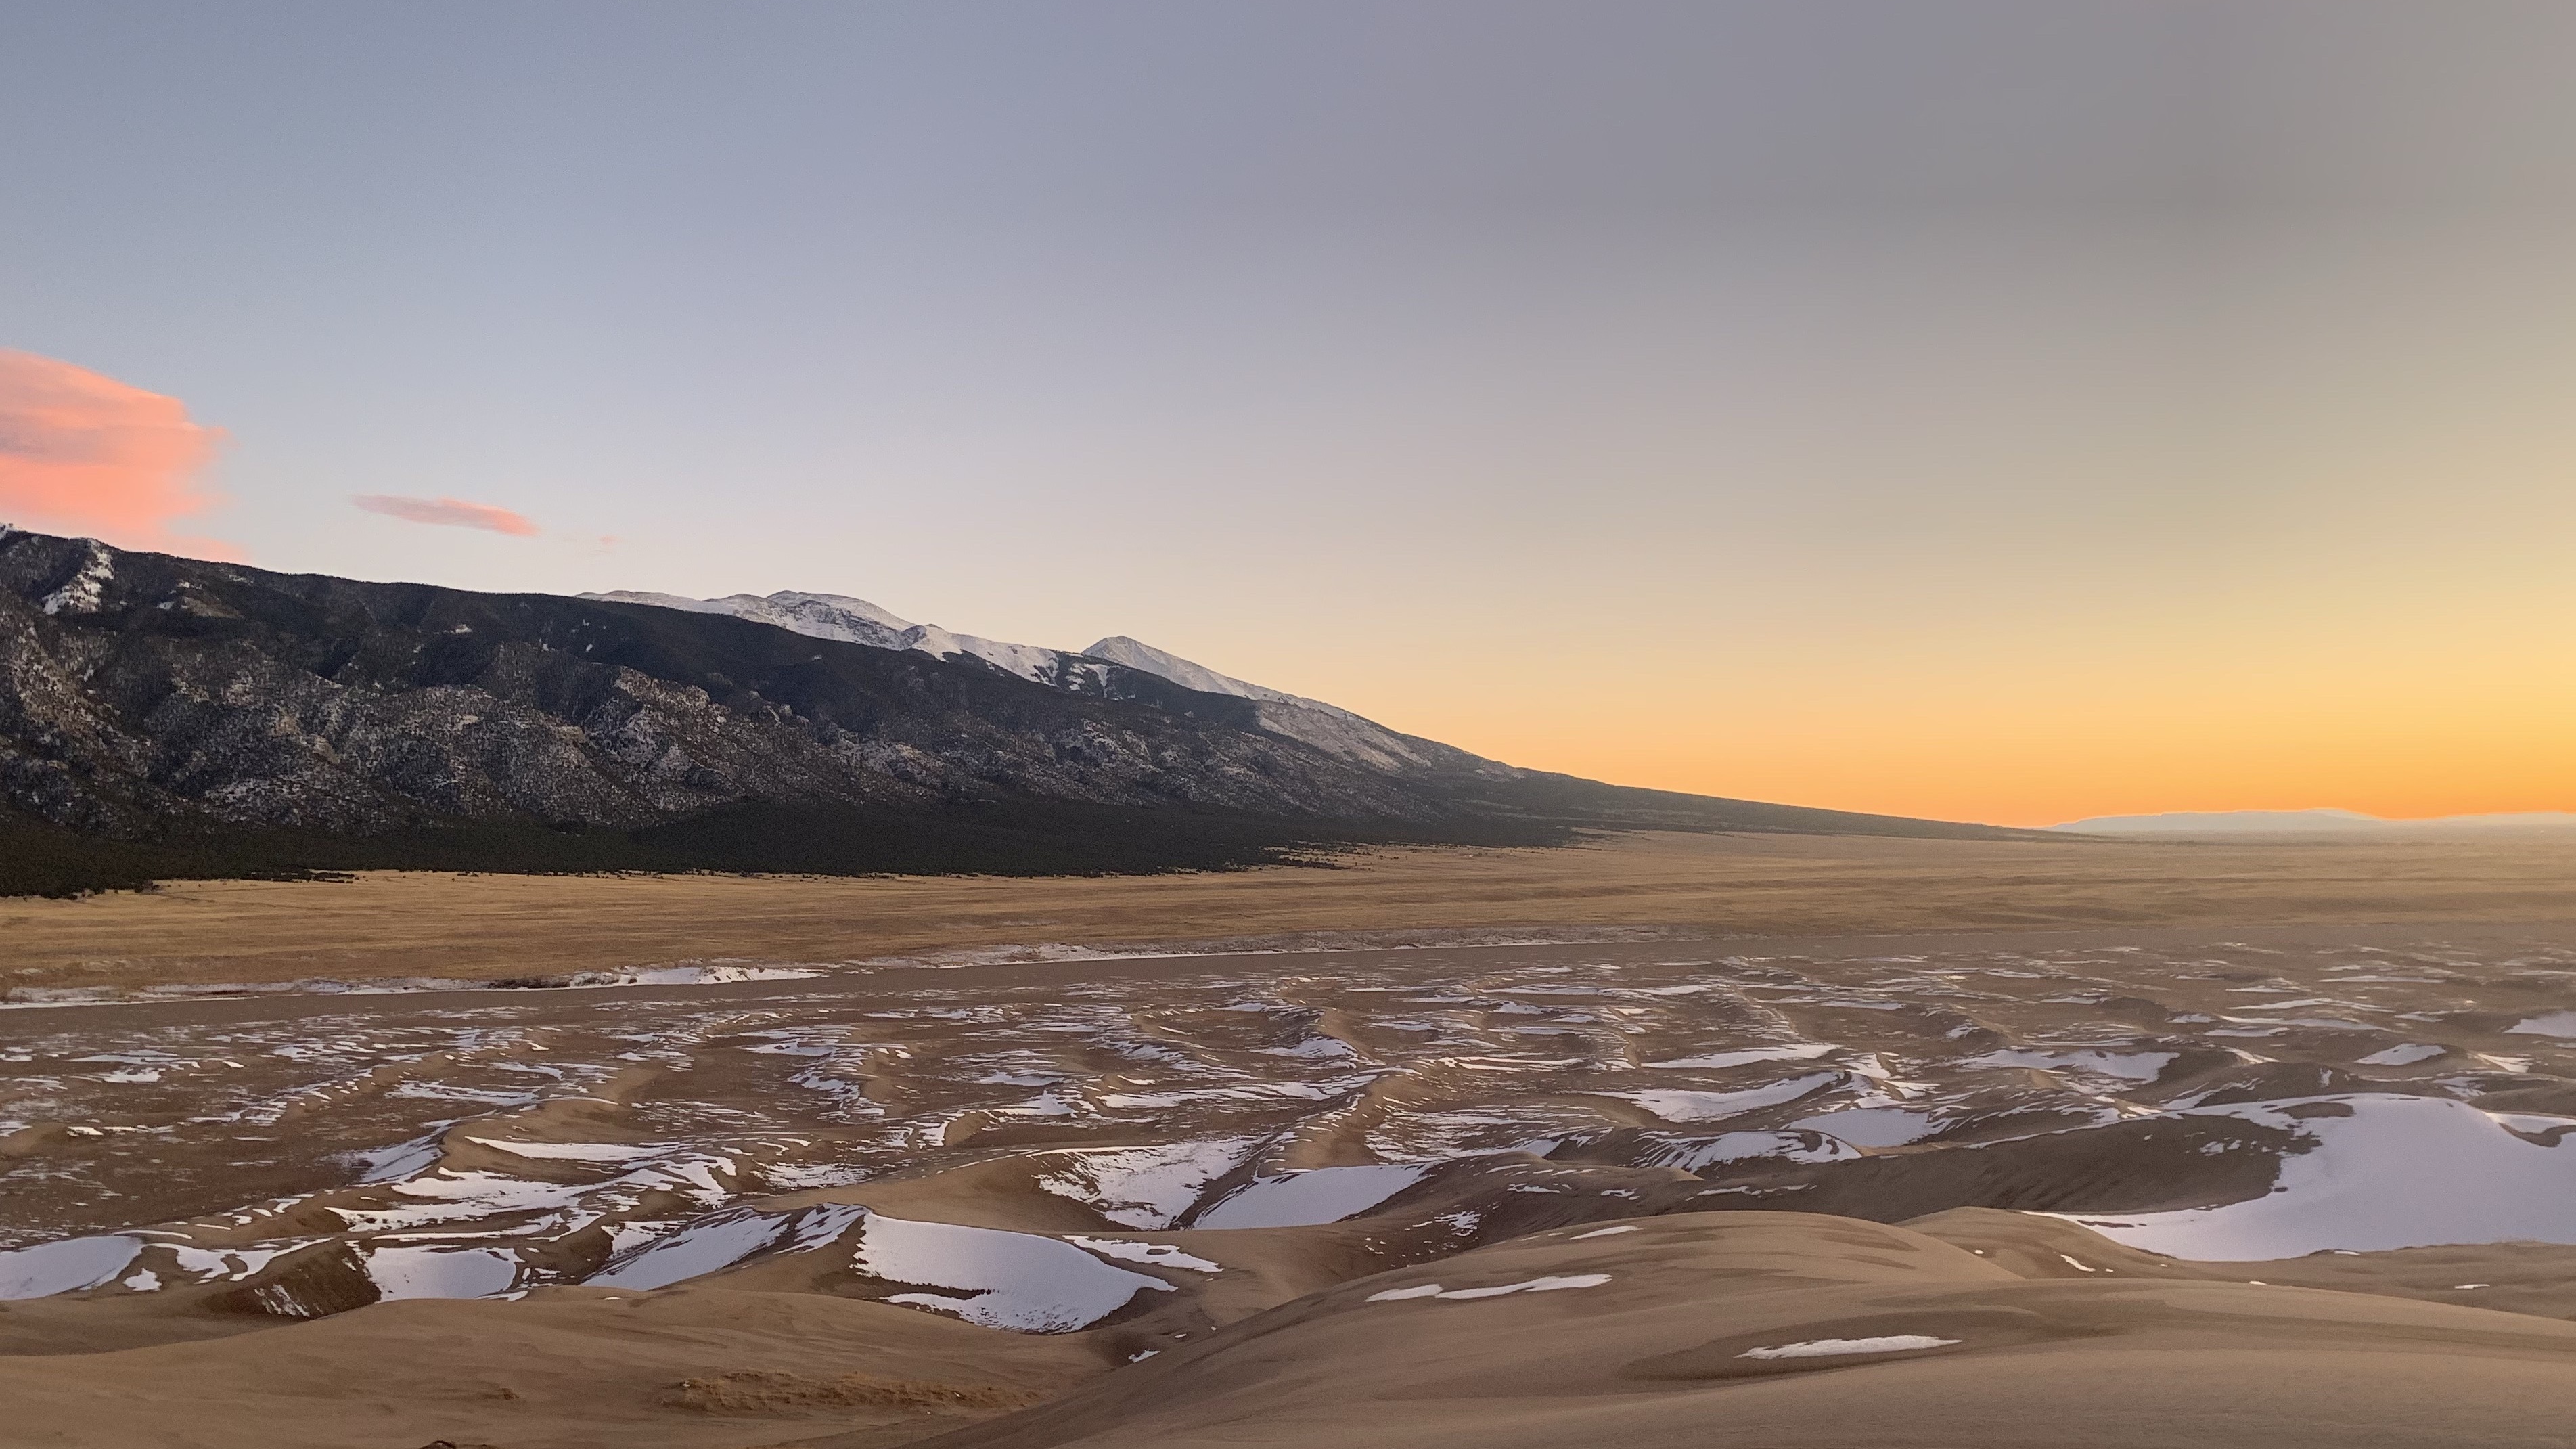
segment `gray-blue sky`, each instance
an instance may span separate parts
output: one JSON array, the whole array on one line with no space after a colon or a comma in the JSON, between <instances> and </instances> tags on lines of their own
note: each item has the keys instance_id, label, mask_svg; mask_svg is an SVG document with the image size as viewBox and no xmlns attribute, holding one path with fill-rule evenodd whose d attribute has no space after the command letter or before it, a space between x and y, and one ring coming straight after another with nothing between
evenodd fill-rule
<instances>
[{"instance_id":1,"label":"gray-blue sky","mask_svg":"<svg viewBox=\"0 0 2576 1449\"><path fill-rule=\"evenodd\" d=\"M1863 806L2048 814L2004 785L1908 795L1905 778L2001 768L1982 746L1893 746L1879 774L1779 747L1818 734L1811 706L1746 701L1817 699L1992 732L1992 701L2169 693L2209 639L2347 652L2469 581L2550 567L2537 542L2576 520L2562 483L2576 290L2561 261L2576 225L2576 9L2560 4L2002 3L445 5L0 5L0 341L176 397L230 436L219 481L234 503L197 524L267 565L490 587L839 590L973 631L1068 645L1118 631L1533 763ZM353 494L466 498L534 517L536 538L424 527L351 507ZM2157 804L2315 801L2075 792L2080 762L2046 795L2071 813ZM1532 709L1526 669L1570 651L1543 687L1592 702ZM2553 594L2474 599L2525 621L2566 604ZM2442 809L2491 802L2458 781Z\"/></svg>"}]
</instances>

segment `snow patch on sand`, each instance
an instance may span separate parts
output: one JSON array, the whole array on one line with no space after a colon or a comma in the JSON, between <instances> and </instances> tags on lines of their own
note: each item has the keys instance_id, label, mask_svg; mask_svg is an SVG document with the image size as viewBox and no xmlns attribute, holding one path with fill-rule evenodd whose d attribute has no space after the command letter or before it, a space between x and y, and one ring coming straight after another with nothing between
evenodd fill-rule
<instances>
[{"instance_id":1,"label":"snow patch on sand","mask_svg":"<svg viewBox=\"0 0 2576 1449\"><path fill-rule=\"evenodd\" d=\"M1371 1074L1313 1082L1259 1082L1224 1085L1170 1092L1137 1094L1105 1093L1099 1098L1103 1106L1119 1110L1172 1108L1221 1101L1297 1100L1322 1102L1362 1088L1382 1074Z\"/></svg>"},{"instance_id":2,"label":"snow patch on sand","mask_svg":"<svg viewBox=\"0 0 2576 1449\"><path fill-rule=\"evenodd\" d=\"M712 1273L768 1251L800 1252L814 1250L838 1239L849 1226L866 1216L866 1209L855 1205L826 1205L785 1213L766 1213L740 1208L702 1220L624 1254L585 1281L590 1285L653 1289Z\"/></svg>"},{"instance_id":3,"label":"snow patch on sand","mask_svg":"<svg viewBox=\"0 0 2576 1449\"><path fill-rule=\"evenodd\" d=\"M2054 1214L2131 1247L2198 1260L2239 1261L2296 1257L2325 1249L2370 1250L2522 1240L2576 1244L2576 1146L2565 1139L2576 1118L2488 1113L2450 1099L2378 1094L2188 1109L2177 1117L2232 1117L2294 1132L2312 1146L2282 1159L2273 1189L2261 1198L2210 1207L2134 1214ZM2292 1114L2295 1108L2343 1110L2335 1115Z\"/></svg>"},{"instance_id":4,"label":"snow patch on sand","mask_svg":"<svg viewBox=\"0 0 2576 1449\"><path fill-rule=\"evenodd\" d=\"M323 1240L314 1237L255 1247L210 1250L183 1243L158 1243L169 1252L176 1270L199 1282L221 1278L227 1281L245 1281L276 1258Z\"/></svg>"},{"instance_id":5,"label":"snow patch on sand","mask_svg":"<svg viewBox=\"0 0 2576 1449\"><path fill-rule=\"evenodd\" d=\"M1680 1123L1723 1119L1757 1109L1795 1101L1844 1082L1844 1073L1828 1072L1794 1078L1757 1088L1732 1092L1716 1092L1670 1089L1656 1089L1598 1094L1636 1103L1665 1121Z\"/></svg>"},{"instance_id":6,"label":"snow patch on sand","mask_svg":"<svg viewBox=\"0 0 2576 1449\"><path fill-rule=\"evenodd\" d=\"M2153 1082L2179 1055L2172 1052L2117 1052L2093 1049L2046 1050L2001 1050L1960 1064L1972 1068L1999 1068L2014 1067L2058 1071L2074 1071L2132 1081Z\"/></svg>"},{"instance_id":7,"label":"snow patch on sand","mask_svg":"<svg viewBox=\"0 0 2576 1449\"><path fill-rule=\"evenodd\" d=\"M446 1123L440 1123L425 1135L384 1148L345 1153L345 1159L362 1165L365 1169L357 1181L361 1185L375 1185L408 1178L436 1164L442 1155L441 1135Z\"/></svg>"},{"instance_id":8,"label":"snow patch on sand","mask_svg":"<svg viewBox=\"0 0 2576 1449\"><path fill-rule=\"evenodd\" d=\"M1047 1193L1091 1204L1110 1222L1140 1230L1164 1229L1195 1206L1208 1183L1238 1168L1253 1149L1255 1138L1231 1138L1164 1145L1063 1152L1047 1159L1056 1169L1037 1176L1036 1185Z\"/></svg>"},{"instance_id":9,"label":"snow patch on sand","mask_svg":"<svg viewBox=\"0 0 2576 1449\"><path fill-rule=\"evenodd\" d=\"M1788 1124L1790 1129L1820 1132L1855 1147L1878 1148L1901 1146L1917 1141L1933 1129L1929 1112L1893 1107L1860 1107L1818 1114Z\"/></svg>"},{"instance_id":10,"label":"snow patch on sand","mask_svg":"<svg viewBox=\"0 0 2576 1449\"><path fill-rule=\"evenodd\" d=\"M1196 1219L1192 1227L1225 1229L1309 1226L1342 1221L1373 1208L1422 1179L1428 1169L1420 1165L1390 1164L1316 1169L1258 1178L1216 1203Z\"/></svg>"},{"instance_id":11,"label":"snow patch on sand","mask_svg":"<svg viewBox=\"0 0 2576 1449\"><path fill-rule=\"evenodd\" d=\"M1635 1165L1647 1167L1673 1167L1692 1173L1716 1164L1762 1157L1777 1157L1790 1162L1818 1162L1839 1160L1860 1155L1856 1147L1826 1133L1789 1131L1749 1131L1722 1133L1714 1137L1671 1141L1640 1154Z\"/></svg>"},{"instance_id":12,"label":"snow patch on sand","mask_svg":"<svg viewBox=\"0 0 2576 1449\"><path fill-rule=\"evenodd\" d=\"M0 1301L39 1298L99 1286L123 1273L144 1246L141 1239L123 1235L104 1235L59 1240L0 1252Z\"/></svg>"},{"instance_id":13,"label":"snow patch on sand","mask_svg":"<svg viewBox=\"0 0 2576 1449\"><path fill-rule=\"evenodd\" d=\"M1066 1240L1090 1252L1113 1259L1211 1274L1224 1272L1222 1265L1190 1254L1176 1245L1099 1238L1082 1235L1066 1235Z\"/></svg>"},{"instance_id":14,"label":"snow patch on sand","mask_svg":"<svg viewBox=\"0 0 2576 1449\"><path fill-rule=\"evenodd\" d=\"M515 1253L504 1249L442 1246L379 1245L366 1252L365 1268L383 1300L485 1298L509 1291L517 1281L521 1262Z\"/></svg>"},{"instance_id":15,"label":"snow patch on sand","mask_svg":"<svg viewBox=\"0 0 2576 1449\"><path fill-rule=\"evenodd\" d=\"M606 1144L552 1143L468 1137L467 1141L529 1159L621 1164L652 1155L661 1149L651 1147Z\"/></svg>"},{"instance_id":16,"label":"snow patch on sand","mask_svg":"<svg viewBox=\"0 0 2576 1449\"><path fill-rule=\"evenodd\" d=\"M2359 1059L2360 1064L2392 1067L2408 1065L2446 1055L2447 1049L2439 1045L2410 1043L2388 1048Z\"/></svg>"},{"instance_id":17,"label":"snow patch on sand","mask_svg":"<svg viewBox=\"0 0 2576 1449\"><path fill-rule=\"evenodd\" d=\"M1825 1339L1801 1341L1775 1346L1749 1349L1737 1356L1744 1358L1771 1360L1924 1350L1955 1345L1962 1341L1918 1334L1909 1334L1847 1339Z\"/></svg>"},{"instance_id":18,"label":"snow patch on sand","mask_svg":"<svg viewBox=\"0 0 2576 1449\"><path fill-rule=\"evenodd\" d=\"M1644 1063L1647 1067L1718 1069L1769 1061L1807 1060L1824 1056L1838 1049L1830 1044L1794 1043L1783 1045L1719 1052L1697 1056Z\"/></svg>"},{"instance_id":19,"label":"snow patch on sand","mask_svg":"<svg viewBox=\"0 0 2576 1449\"><path fill-rule=\"evenodd\" d=\"M1437 1283L1381 1291L1370 1295L1365 1301L1374 1302L1426 1299L1459 1301L1484 1299L1525 1292L1543 1292L1599 1286L1610 1281L1611 1274L1594 1274L1547 1276L1510 1284L1478 1288L1449 1290Z\"/></svg>"},{"instance_id":20,"label":"snow patch on sand","mask_svg":"<svg viewBox=\"0 0 2576 1449\"><path fill-rule=\"evenodd\" d=\"M1126 1306L1140 1290L1175 1291L1170 1283L1112 1266L1071 1243L1037 1235L888 1217L869 1213L851 1263L857 1272L890 1282L953 1291L897 1294L885 1301L950 1313L978 1325L1031 1333L1069 1332L1089 1326Z\"/></svg>"}]
</instances>

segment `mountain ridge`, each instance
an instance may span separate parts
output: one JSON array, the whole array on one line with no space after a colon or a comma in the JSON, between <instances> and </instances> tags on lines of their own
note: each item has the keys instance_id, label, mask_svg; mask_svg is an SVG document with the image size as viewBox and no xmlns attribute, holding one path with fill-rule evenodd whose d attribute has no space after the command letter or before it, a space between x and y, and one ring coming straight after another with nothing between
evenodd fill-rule
<instances>
[{"instance_id":1,"label":"mountain ridge","mask_svg":"<svg viewBox=\"0 0 2576 1449\"><path fill-rule=\"evenodd\" d=\"M811 632L829 627L896 640L922 627L840 595L764 600L803 629L700 604L469 591L278 573L12 530L0 535L0 822L32 835L15 858L92 855L114 844L282 869L391 863L467 868L1035 871L1225 867L1260 862L1317 842L1366 840L1539 844L1581 827L1776 830L2003 837L2021 832L1636 790L1512 767L1306 705L1191 689L1144 668L989 641L942 656L917 646L973 637L919 633L901 648Z\"/></svg>"},{"instance_id":2,"label":"mountain ridge","mask_svg":"<svg viewBox=\"0 0 2576 1449\"><path fill-rule=\"evenodd\" d=\"M624 590L585 594L581 598L733 615L808 635L952 660L971 659L1033 682L1082 695L1109 691L1109 665L1150 674L1195 691L1251 700L1261 729L1381 770L1454 767L1491 773L1513 768L1380 725L1344 708L1237 679L1124 635L1106 637L1083 651L1070 651L1000 641L906 620L873 602L845 595L781 591L764 596L744 593L708 599Z\"/></svg>"}]
</instances>

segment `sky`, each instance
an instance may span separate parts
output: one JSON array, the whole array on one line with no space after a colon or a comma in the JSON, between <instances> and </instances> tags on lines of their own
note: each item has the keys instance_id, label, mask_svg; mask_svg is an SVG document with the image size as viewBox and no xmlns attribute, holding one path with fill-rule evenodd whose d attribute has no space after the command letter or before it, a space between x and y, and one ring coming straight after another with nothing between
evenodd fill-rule
<instances>
[{"instance_id":1,"label":"sky","mask_svg":"<svg viewBox=\"0 0 2576 1449\"><path fill-rule=\"evenodd\" d=\"M2146 811L2339 806L2394 816L2576 807L2576 5L2478 0L1845 0L916 3L0 4L0 521L267 567L498 590L847 593L958 631L1071 648L1116 633L1519 765L1727 796L2022 825Z\"/></svg>"}]
</instances>

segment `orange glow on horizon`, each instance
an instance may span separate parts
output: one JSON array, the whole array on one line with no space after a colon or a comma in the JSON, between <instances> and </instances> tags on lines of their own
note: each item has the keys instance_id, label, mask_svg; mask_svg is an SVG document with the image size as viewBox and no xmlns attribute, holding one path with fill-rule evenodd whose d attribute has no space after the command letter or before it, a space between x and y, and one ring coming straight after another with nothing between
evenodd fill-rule
<instances>
[{"instance_id":1,"label":"orange glow on horizon","mask_svg":"<svg viewBox=\"0 0 2576 1449\"><path fill-rule=\"evenodd\" d=\"M2039 827L2099 815L2337 807L2395 819L2576 809L2576 632L2576 603L2552 583L2508 600L2462 583L2446 610L2408 621L2326 601L2307 619L2244 612L2186 625L2161 617L2129 631L2103 626L2080 655L2028 637L1926 656L1886 642L1870 655L1787 649L1690 671L1658 657L1611 658L1555 688L1531 690L1497 714L1472 667L1449 678L1355 678L1343 698L1389 702L1381 721L1518 765L1637 786L1873 813Z\"/></svg>"},{"instance_id":2,"label":"orange glow on horizon","mask_svg":"<svg viewBox=\"0 0 2576 1449\"><path fill-rule=\"evenodd\" d=\"M2392 818L2576 809L2576 751L2569 750L2565 722L2576 714L2522 715L2467 729L2442 729L2437 721L2398 718L2356 730L2348 721L2288 714L2236 724L2164 713L2121 721L2080 710L2040 719L1971 709L1947 716L1908 714L1904 727L1882 731L1801 711L1791 716L1717 723L1697 738L1589 736L1538 719L1429 733L1508 762L1635 786L1881 814L2036 827L2102 815L2337 807Z\"/></svg>"}]
</instances>

